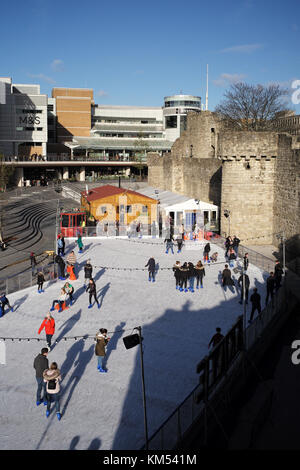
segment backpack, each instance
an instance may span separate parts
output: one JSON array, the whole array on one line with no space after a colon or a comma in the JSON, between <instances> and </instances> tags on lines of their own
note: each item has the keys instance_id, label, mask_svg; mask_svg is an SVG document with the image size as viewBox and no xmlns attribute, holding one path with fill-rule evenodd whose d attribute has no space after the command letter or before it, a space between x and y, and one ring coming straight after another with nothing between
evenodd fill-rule
<instances>
[{"instance_id":1,"label":"backpack","mask_svg":"<svg viewBox=\"0 0 300 470\"><path fill-rule=\"evenodd\" d=\"M53 380L48 381L48 390L55 390L56 386L56 379L51 379Z\"/></svg>"}]
</instances>

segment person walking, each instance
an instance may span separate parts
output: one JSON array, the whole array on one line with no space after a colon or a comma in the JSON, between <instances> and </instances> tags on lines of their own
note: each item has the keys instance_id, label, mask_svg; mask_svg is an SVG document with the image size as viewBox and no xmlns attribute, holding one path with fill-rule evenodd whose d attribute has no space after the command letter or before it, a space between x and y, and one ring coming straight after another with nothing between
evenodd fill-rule
<instances>
[{"instance_id":1,"label":"person walking","mask_svg":"<svg viewBox=\"0 0 300 470\"><path fill-rule=\"evenodd\" d=\"M257 309L259 316L261 313L261 297L259 293L258 292L257 288L254 288L253 290L253 294L251 295L250 300L252 304L252 308L250 317L249 322L250 323L251 323L254 315L254 313Z\"/></svg>"},{"instance_id":2,"label":"person walking","mask_svg":"<svg viewBox=\"0 0 300 470\"><path fill-rule=\"evenodd\" d=\"M41 271L39 271L37 275L37 279L38 293L42 293L44 292L43 287L44 281L45 283L45 278L43 272Z\"/></svg>"},{"instance_id":3,"label":"person walking","mask_svg":"<svg viewBox=\"0 0 300 470\"><path fill-rule=\"evenodd\" d=\"M41 353L36 356L34 360L33 364L36 374L37 389L36 396L36 405L39 406L43 402L47 406L47 401L46 384L43 379L43 372L50 367L47 358L49 350L46 347L41 349ZM43 399L41 396L43 390Z\"/></svg>"},{"instance_id":4,"label":"person walking","mask_svg":"<svg viewBox=\"0 0 300 470\"><path fill-rule=\"evenodd\" d=\"M200 282L200 287L203 288L203 278L205 275L205 268L201 261L199 260L195 267L195 273L197 282L196 287L196 289L199 289L199 284Z\"/></svg>"},{"instance_id":5,"label":"person walking","mask_svg":"<svg viewBox=\"0 0 300 470\"><path fill-rule=\"evenodd\" d=\"M74 292L74 287L68 282L66 282L63 287L66 293L69 297L70 302L70 306L72 306L74 302L73 294Z\"/></svg>"},{"instance_id":6,"label":"person walking","mask_svg":"<svg viewBox=\"0 0 300 470\"><path fill-rule=\"evenodd\" d=\"M88 308L92 308L92 299L94 296L95 301L97 304L98 308L100 308L100 305L98 301L97 296L96 286L95 282L93 278L90 278L89 283L86 289L86 292L89 292L89 304Z\"/></svg>"},{"instance_id":7,"label":"person walking","mask_svg":"<svg viewBox=\"0 0 300 470\"><path fill-rule=\"evenodd\" d=\"M7 305L11 312L13 312L13 308L10 304L8 299L4 293L2 293L0 297L0 317L4 315L5 311L5 306Z\"/></svg>"},{"instance_id":8,"label":"person walking","mask_svg":"<svg viewBox=\"0 0 300 470\"><path fill-rule=\"evenodd\" d=\"M167 255L170 248L173 255L174 254L173 247L173 237L174 236L170 235L165 238L164 243L166 243L166 252L165 252Z\"/></svg>"},{"instance_id":9,"label":"person walking","mask_svg":"<svg viewBox=\"0 0 300 470\"><path fill-rule=\"evenodd\" d=\"M213 349L224 337L225 336L221 333L221 329L222 328L218 327L216 328L216 332L212 337L208 345L208 347L209 349L212 345Z\"/></svg>"},{"instance_id":10,"label":"person walking","mask_svg":"<svg viewBox=\"0 0 300 470\"><path fill-rule=\"evenodd\" d=\"M51 404L54 400L55 403L56 413L59 422L61 418L60 407L60 401L59 403L60 395L60 386L59 382L61 381L61 374L56 362L52 362L49 369L44 370L43 374L43 378L46 384L47 399L47 403L46 416L48 418L50 414Z\"/></svg>"},{"instance_id":11,"label":"person walking","mask_svg":"<svg viewBox=\"0 0 300 470\"><path fill-rule=\"evenodd\" d=\"M210 247L210 243L207 243L204 248L203 256L204 260L204 264L205 262L210 263L209 253L211 249Z\"/></svg>"},{"instance_id":12,"label":"person walking","mask_svg":"<svg viewBox=\"0 0 300 470\"><path fill-rule=\"evenodd\" d=\"M180 289L179 289L182 293L183 289L185 292L188 292L187 286L188 274L189 270L187 262L183 262L185 263L179 268L180 270Z\"/></svg>"},{"instance_id":13,"label":"person walking","mask_svg":"<svg viewBox=\"0 0 300 470\"><path fill-rule=\"evenodd\" d=\"M50 311L54 311L55 307L55 304L57 304L59 305L59 309L58 312L60 313L62 310L63 305L66 301L67 297L67 294L64 288L62 288L61 291L59 298L54 300L50 309Z\"/></svg>"},{"instance_id":14,"label":"person walking","mask_svg":"<svg viewBox=\"0 0 300 470\"><path fill-rule=\"evenodd\" d=\"M91 260L89 259L88 259L84 267L84 273L85 277L84 286L86 289L86 282L87 284L92 277L92 274L93 268L91 264Z\"/></svg>"},{"instance_id":15,"label":"person walking","mask_svg":"<svg viewBox=\"0 0 300 470\"><path fill-rule=\"evenodd\" d=\"M60 280L65 280L65 263L63 259L60 255L56 255L55 260L58 266L58 276Z\"/></svg>"},{"instance_id":16,"label":"person walking","mask_svg":"<svg viewBox=\"0 0 300 470\"><path fill-rule=\"evenodd\" d=\"M148 261L145 267L148 267L149 278L148 276L148 279L150 283L152 278L152 282L155 282L155 260L152 256Z\"/></svg>"},{"instance_id":17,"label":"person walking","mask_svg":"<svg viewBox=\"0 0 300 470\"><path fill-rule=\"evenodd\" d=\"M268 278L267 279L266 284L267 290L267 294L265 302L266 306L267 304L269 299L269 295L271 298L272 304L273 302L274 293L275 285L275 279L274 272L270 272L270 274Z\"/></svg>"},{"instance_id":18,"label":"person walking","mask_svg":"<svg viewBox=\"0 0 300 470\"><path fill-rule=\"evenodd\" d=\"M244 299L244 289L245 291L245 301L247 305L248 303L248 296L249 292L250 282L249 276L245 273L243 274L241 274L238 280L238 284L241 289L241 297L239 303L242 304Z\"/></svg>"},{"instance_id":19,"label":"person walking","mask_svg":"<svg viewBox=\"0 0 300 470\"><path fill-rule=\"evenodd\" d=\"M180 289L180 279L181 275L180 270L181 265L180 261L176 261L175 265L174 263L172 270L173 268L174 275L176 282L176 290Z\"/></svg>"},{"instance_id":20,"label":"person walking","mask_svg":"<svg viewBox=\"0 0 300 470\"><path fill-rule=\"evenodd\" d=\"M44 328L45 328L46 338L47 345L49 350L51 349L51 344L52 338L55 332L55 321L53 317L51 316L50 312L48 312L45 317L38 331L38 333L39 335Z\"/></svg>"},{"instance_id":21,"label":"person walking","mask_svg":"<svg viewBox=\"0 0 300 470\"><path fill-rule=\"evenodd\" d=\"M275 287L276 293L281 286L281 284L283 273L284 275L283 269L279 261L277 260L275 264L274 272L275 282Z\"/></svg>"},{"instance_id":22,"label":"person walking","mask_svg":"<svg viewBox=\"0 0 300 470\"><path fill-rule=\"evenodd\" d=\"M83 246L82 237L80 233L78 233L77 242L78 247L79 251L79 253L82 253L83 249Z\"/></svg>"},{"instance_id":23,"label":"person walking","mask_svg":"<svg viewBox=\"0 0 300 470\"><path fill-rule=\"evenodd\" d=\"M96 334L94 339L96 343L95 348L95 354L97 357L97 368L101 373L105 373L108 371L107 370L104 366L104 359L106 355L106 347L110 338L107 337L107 329L103 328L100 328L98 332Z\"/></svg>"},{"instance_id":24,"label":"person walking","mask_svg":"<svg viewBox=\"0 0 300 470\"><path fill-rule=\"evenodd\" d=\"M244 271L247 271L249 264L249 259L248 255L249 257L248 253L245 253L244 257L243 258Z\"/></svg>"},{"instance_id":25,"label":"person walking","mask_svg":"<svg viewBox=\"0 0 300 470\"><path fill-rule=\"evenodd\" d=\"M225 264L225 267L222 273L222 285L225 291L227 286L234 286L234 282L232 278L231 277L231 272L229 268L228 269L228 264Z\"/></svg>"},{"instance_id":26,"label":"person walking","mask_svg":"<svg viewBox=\"0 0 300 470\"><path fill-rule=\"evenodd\" d=\"M36 274L35 273L35 271L37 264L36 258L34 252L31 252L30 255L30 260L32 272L32 275Z\"/></svg>"},{"instance_id":27,"label":"person walking","mask_svg":"<svg viewBox=\"0 0 300 470\"><path fill-rule=\"evenodd\" d=\"M194 287L195 273L194 264L192 262L188 262L188 273L189 287L189 291L193 293L194 293Z\"/></svg>"}]
</instances>

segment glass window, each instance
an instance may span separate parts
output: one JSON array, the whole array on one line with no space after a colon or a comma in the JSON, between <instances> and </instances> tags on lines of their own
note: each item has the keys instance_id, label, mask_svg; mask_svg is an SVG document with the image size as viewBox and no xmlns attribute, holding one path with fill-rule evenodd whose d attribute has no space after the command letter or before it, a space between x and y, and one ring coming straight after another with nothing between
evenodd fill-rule
<instances>
[{"instance_id":1,"label":"glass window","mask_svg":"<svg viewBox=\"0 0 300 470\"><path fill-rule=\"evenodd\" d=\"M126 207L126 212L128 213L132 213L132 207L133 206L129 205L127 206Z\"/></svg>"},{"instance_id":2,"label":"glass window","mask_svg":"<svg viewBox=\"0 0 300 470\"><path fill-rule=\"evenodd\" d=\"M62 214L61 223L62 227L68 227L69 225L69 215L64 214L63 216Z\"/></svg>"},{"instance_id":3,"label":"glass window","mask_svg":"<svg viewBox=\"0 0 300 470\"><path fill-rule=\"evenodd\" d=\"M148 207L144 205L142 208L142 212L145 214L149 213L148 212Z\"/></svg>"},{"instance_id":4,"label":"glass window","mask_svg":"<svg viewBox=\"0 0 300 470\"><path fill-rule=\"evenodd\" d=\"M173 128L177 128L177 116L167 116L166 119L166 129Z\"/></svg>"}]
</instances>

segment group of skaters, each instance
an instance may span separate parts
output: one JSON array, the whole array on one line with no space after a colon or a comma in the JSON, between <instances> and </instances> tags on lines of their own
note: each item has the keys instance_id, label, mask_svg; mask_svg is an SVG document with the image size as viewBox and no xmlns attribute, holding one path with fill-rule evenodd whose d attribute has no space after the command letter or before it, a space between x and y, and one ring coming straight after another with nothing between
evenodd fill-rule
<instances>
[{"instance_id":1,"label":"group of skaters","mask_svg":"<svg viewBox=\"0 0 300 470\"><path fill-rule=\"evenodd\" d=\"M56 417L60 422L62 415L60 408L60 402L61 388L60 383L62 379L61 372L56 362L52 362L49 367L48 355L50 351L51 339L55 332L55 321L49 312L40 327L39 334L44 327L46 331L47 343L48 347L42 348L40 353L35 357L33 365L35 372L37 385L36 398L36 405L38 406L42 404L46 407L46 417L48 418L51 413L51 403L55 403ZM97 368L100 373L107 373L107 369L105 365L106 347L110 339L107 335L107 329L101 327L94 337L95 345L95 354L97 358Z\"/></svg>"}]
</instances>

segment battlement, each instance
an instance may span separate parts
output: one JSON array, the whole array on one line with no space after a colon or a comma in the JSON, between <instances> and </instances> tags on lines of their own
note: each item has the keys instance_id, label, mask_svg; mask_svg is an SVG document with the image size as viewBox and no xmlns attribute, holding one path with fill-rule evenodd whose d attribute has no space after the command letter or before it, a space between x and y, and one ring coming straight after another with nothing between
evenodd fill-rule
<instances>
[{"instance_id":1,"label":"battlement","mask_svg":"<svg viewBox=\"0 0 300 470\"><path fill-rule=\"evenodd\" d=\"M220 160L225 161L239 161L243 160L247 161L260 160L268 161L273 160L277 158L277 156L273 155L241 155L237 156L220 156L216 157Z\"/></svg>"}]
</instances>

